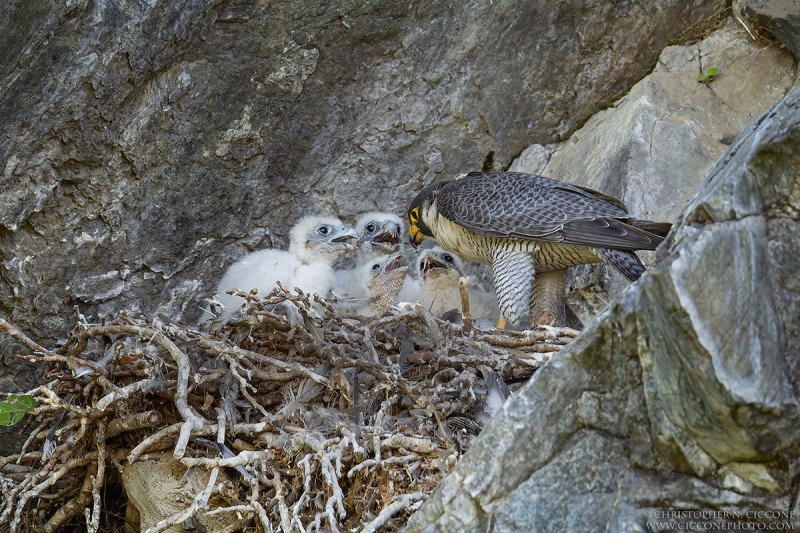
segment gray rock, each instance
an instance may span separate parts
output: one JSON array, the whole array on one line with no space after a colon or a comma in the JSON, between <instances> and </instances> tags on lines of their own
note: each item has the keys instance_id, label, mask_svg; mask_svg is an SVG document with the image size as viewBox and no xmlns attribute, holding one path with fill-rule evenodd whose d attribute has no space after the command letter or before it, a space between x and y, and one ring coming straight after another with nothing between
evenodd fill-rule
<instances>
[{"instance_id":1,"label":"gray rock","mask_svg":"<svg viewBox=\"0 0 800 533\"><path fill-rule=\"evenodd\" d=\"M734 11L739 17L754 23L757 28L763 29L790 50L796 58L800 58L800 8L794 0L737 0L732 3Z\"/></svg>"},{"instance_id":2,"label":"gray rock","mask_svg":"<svg viewBox=\"0 0 800 533\"><path fill-rule=\"evenodd\" d=\"M800 87L765 112L733 142L685 210L679 225L659 252L658 264L627 290L565 350L535 374L533 379L513 397L473 444L461 463L410 521L406 531L485 531L491 525L493 531L644 531L647 522L729 524L738 513L745 521L758 522L748 511L791 511L798 491L795 481L800 457L800 375L796 359L800 352L798 278L800 255ZM706 516L668 514L683 510L706 511ZM762 520L790 527L791 517Z\"/></svg>"},{"instance_id":3,"label":"gray rock","mask_svg":"<svg viewBox=\"0 0 800 533\"><path fill-rule=\"evenodd\" d=\"M767 42L752 40L741 26L732 21L702 41L688 46L669 46L662 53L654 72L635 85L627 95L611 107L595 115L567 141L547 150L542 147L530 147L511 169L532 172L540 170L544 175L593 188L622 199L634 215L651 220L675 221L715 163L745 126L790 90L798 73L792 56ZM628 285L621 275L603 265L575 269L569 301L584 322L590 320ZM716 67L720 71L709 84L698 83L698 75ZM639 253L646 265L652 264L653 253ZM539 159L530 160L536 150ZM541 171L542 160L548 162Z\"/></svg>"},{"instance_id":4,"label":"gray rock","mask_svg":"<svg viewBox=\"0 0 800 533\"><path fill-rule=\"evenodd\" d=\"M5 76L16 68L18 60L31 35L37 31L46 20L51 4L48 0L35 0L19 1L11 0L0 4L0 76Z\"/></svg>"}]
</instances>

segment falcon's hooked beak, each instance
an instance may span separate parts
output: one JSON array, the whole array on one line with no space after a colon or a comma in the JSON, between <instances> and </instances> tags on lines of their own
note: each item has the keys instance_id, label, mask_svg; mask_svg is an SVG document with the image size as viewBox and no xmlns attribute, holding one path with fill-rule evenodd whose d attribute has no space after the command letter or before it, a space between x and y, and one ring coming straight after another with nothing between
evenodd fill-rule
<instances>
[{"instance_id":1,"label":"falcon's hooked beak","mask_svg":"<svg viewBox=\"0 0 800 533\"><path fill-rule=\"evenodd\" d=\"M415 248L419 246L425 238L418 225L419 219L419 208L413 208L408 212L409 224L409 241Z\"/></svg>"},{"instance_id":2,"label":"falcon's hooked beak","mask_svg":"<svg viewBox=\"0 0 800 533\"><path fill-rule=\"evenodd\" d=\"M433 254L429 254L424 257L420 266L421 273L424 275L433 269L447 269L451 268L451 266L439 260Z\"/></svg>"},{"instance_id":3,"label":"falcon's hooked beak","mask_svg":"<svg viewBox=\"0 0 800 533\"><path fill-rule=\"evenodd\" d=\"M348 226L344 226L336 231L330 238L330 242L344 244L346 249L356 249L359 237L359 236L355 229Z\"/></svg>"},{"instance_id":4,"label":"falcon's hooked beak","mask_svg":"<svg viewBox=\"0 0 800 533\"><path fill-rule=\"evenodd\" d=\"M403 253L396 253L389 261L384 268L384 272L389 272L397 269L402 266Z\"/></svg>"},{"instance_id":5,"label":"falcon's hooked beak","mask_svg":"<svg viewBox=\"0 0 800 533\"><path fill-rule=\"evenodd\" d=\"M370 242L388 252L392 252L396 250L400 243L399 228L397 224L393 222L388 222L383 226L383 230L372 238Z\"/></svg>"},{"instance_id":6,"label":"falcon's hooked beak","mask_svg":"<svg viewBox=\"0 0 800 533\"><path fill-rule=\"evenodd\" d=\"M411 244L416 248L421 244L424 239L424 237L420 231L417 226L413 225L409 227L409 239Z\"/></svg>"}]
</instances>

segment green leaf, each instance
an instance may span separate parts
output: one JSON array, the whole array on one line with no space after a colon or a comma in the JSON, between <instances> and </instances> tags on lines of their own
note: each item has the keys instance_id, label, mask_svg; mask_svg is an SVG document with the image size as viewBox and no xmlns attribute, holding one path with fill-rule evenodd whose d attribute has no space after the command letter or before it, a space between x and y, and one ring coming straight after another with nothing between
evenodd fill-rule
<instances>
[{"instance_id":1,"label":"green leaf","mask_svg":"<svg viewBox=\"0 0 800 533\"><path fill-rule=\"evenodd\" d=\"M720 69L716 67L712 67L706 71L699 74L697 78L698 82L708 85L713 80Z\"/></svg>"},{"instance_id":2,"label":"green leaf","mask_svg":"<svg viewBox=\"0 0 800 533\"><path fill-rule=\"evenodd\" d=\"M0 402L0 426L11 426L16 424L22 420L26 414L32 411L35 405L35 397L28 395L12 395L9 396L8 401Z\"/></svg>"}]
</instances>

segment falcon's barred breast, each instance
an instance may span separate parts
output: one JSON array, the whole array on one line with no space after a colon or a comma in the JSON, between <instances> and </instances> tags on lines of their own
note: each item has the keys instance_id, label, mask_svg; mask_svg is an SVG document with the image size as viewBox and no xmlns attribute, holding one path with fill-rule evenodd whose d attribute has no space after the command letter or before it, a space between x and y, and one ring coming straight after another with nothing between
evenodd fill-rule
<instances>
[{"instance_id":1,"label":"falcon's barred breast","mask_svg":"<svg viewBox=\"0 0 800 533\"><path fill-rule=\"evenodd\" d=\"M408 212L411 243L417 245L425 238L435 239L443 247L471 261L492 264L499 305L504 318L523 328L543 317L530 315L533 304L532 286L536 272L557 270L587 263L606 262L634 282L645 270L633 250L653 250L662 242L672 224L635 219L619 200L592 190L541 176L514 172L494 173L470 173L459 179L435 183L425 188L413 201Z\"/></svg>"}]
</instances>

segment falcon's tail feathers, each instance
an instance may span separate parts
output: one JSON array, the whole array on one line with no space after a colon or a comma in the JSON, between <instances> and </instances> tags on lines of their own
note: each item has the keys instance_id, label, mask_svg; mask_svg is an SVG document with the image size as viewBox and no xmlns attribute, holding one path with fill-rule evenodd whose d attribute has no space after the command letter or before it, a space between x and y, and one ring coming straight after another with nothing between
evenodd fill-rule
<instances>
[{"instance_id":1,"label":"falcon's tail feathers","mask_svg":"<svg viewBox=\"0 0 800 533\"><path fill-rule=\"evenodd\" d=\"M627 278L629 281L634 282L644 273L645 269L638 257L634 252L625 250L620 250L601 248L596 248L596 251L602 256L606 263L613 267Z\"/></svg>"},{"instance_id":2,"label":"falcon's tail feathers","mask_svg":"<svg viewBox=\"0 0 800 533\"><path fill-rule=\"evenodd\" d=\"M672 226L672 224L668 222L656 222L632 218L624 221L629 225L652 234L658 237L665 238L669 232Z\"/></svg>"}]
</instances>

